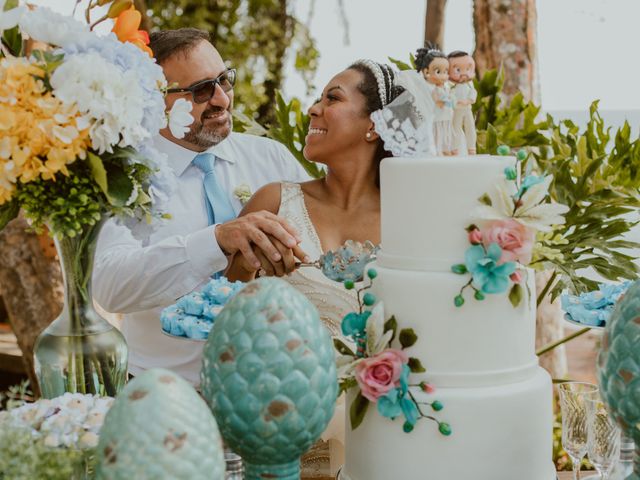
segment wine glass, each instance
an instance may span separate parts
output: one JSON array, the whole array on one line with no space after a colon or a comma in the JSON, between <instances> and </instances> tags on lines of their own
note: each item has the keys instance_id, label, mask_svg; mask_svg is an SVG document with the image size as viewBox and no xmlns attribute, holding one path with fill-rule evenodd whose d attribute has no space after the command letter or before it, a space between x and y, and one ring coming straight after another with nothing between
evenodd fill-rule
<instances>
[{"instance_id":1,"label":"wine glass","mask_svg":"<svg viewBox=\"0 0 640 480\"><path fill-rule=\"evenodd\" d=\"M587 399L597 397L598 387L593 384L582 382L566 382L559 385L560 402L562 418L562 445L565 450L571 459L573 468L573 480L580 480L580 468L581 460L587 452L588 429L587 426Z\"/></svg>"},{"instance_id":2,"label":"wine glass","mask_svg":"<svg viewBox=\"0 0 640 480\"><path fill-rule=\"evenodd\" d=\"M600 476L601 480L607 480L617 461L619 456L621 436L619 427L606 410L604 404L599 396L596 395L586 400L587 410L587 422L588 430L587 451L590 462L593 464Z\"/></svg>"}]
</instances>

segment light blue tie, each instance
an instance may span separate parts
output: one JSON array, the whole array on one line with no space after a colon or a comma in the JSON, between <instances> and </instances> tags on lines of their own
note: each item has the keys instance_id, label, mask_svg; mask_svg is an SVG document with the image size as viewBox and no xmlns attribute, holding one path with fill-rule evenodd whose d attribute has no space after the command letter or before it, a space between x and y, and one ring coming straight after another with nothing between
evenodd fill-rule
<instances>
[{"instance_id":1,"label":"light blue tie","mask_svg":"<svg viewBox=\"0 0 640 480\"><path fill-rule=\"evenodd\" d=\"M235 218L236 216L235 212L224 189L221 187L216 178L214 167L216 156L211 153L200 153L193 159L192 163L205 174L203 179L205 194L205 201L207 208L209 225L216 223L224 223Z\"/></svg>"}]
</instances>

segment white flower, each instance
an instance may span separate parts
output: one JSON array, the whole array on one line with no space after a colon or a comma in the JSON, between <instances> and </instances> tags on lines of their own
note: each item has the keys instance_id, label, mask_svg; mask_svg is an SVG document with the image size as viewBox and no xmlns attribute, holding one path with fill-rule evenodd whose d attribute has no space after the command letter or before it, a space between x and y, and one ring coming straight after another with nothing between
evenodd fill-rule
<instances>
[{"instance_id":1,"label":"white flower","mask_svg":"<svg viewBox=\"0 0 640 480\"><path fill-rule=\"evenodd\" d=\"M190 126L193 122L194 118L190 113L193 107L192 102L182 98L175 101L169 113L168 122L169 128L171 133L174 137L179 139L183 138L188 131Z\"/></svg>"},{"instance_id":2,"label":"white flower","mask_svg":"<svg viewBox=\"0 0 640 480\"><path fill-rule=\"evenodd\" d=\"M366 329L367 352L368 356L374 356L387 348L393 334L393 331L384 332L384 309L383 302L378 302L371 312L371 314L367 320Z\"/></svg>"},{"instance_id":3,"label":"white flower","mask_svg":"<svg viewBox=\"0 0 640 480\"><path fill-rule=\"evenodd\" d=\"M93 147L99 153L112 152L115 145L122 147L129 146L137 147L144 141L153 135L142 126L144 115L144 93L137 78L138 72L133 70L123 71L115 65L107 61L96 52L71 55L67 53L64 63L57 68L51 77L51 83L56 97L67 105L74 105L83 116L82 123L87 123L91 125L89 132Z\"/></svg>"},{"instance_id":4,"label":"white flower","mask_svg":"<svg viewBox=\"0 0 640 480\"><path fill-rule=\"evenodd\" d=\"M27 10L25 6L19 6L9 10L4 11L6 0L0 0L0 37L4 30L8 30L15 27L19 22L23 15Z\"/></svg>"},{"instance_id":5,"label":"white flower","mask_svg":"<svg viewBox=\"0 0 640 480\"><path fill-rule=\"evenodd\" d=\"M44 399L10 410L4 417L0 417L0 428L2 428L1 423L11 420L14 425L29 428L34 439L41 438L44 444L49 447L56 448L62 447L83 449L97 446L99 430L102 426L106 412L113 402L113 398L79 394L66 393L51 400Z\"/></svg>"},{"instance_id":6,"label":"white flower","mask_svg":"<svg viewBox=\"0 0 640 480\"><path fill-rule=\"evenodd\" d=\"M548 190L553 177L550 175L545 177L543 182L534 185L527 189L520 199L517 209L513 197L516 193L514 184L504 179L496 183L488 195L491 201L491 206L483 205L475 209L472 214L472 218L483 220L498 220L513 218L525 226L541 231L551 231L553 225L565 224L565 220L563 216L569 209L566 205L557 203L544 203L544 199L548 194Z\"/></svg>"},{"instance_id":7,"label":"white flower","mask_svg":"<svg viewBox=\"0 0 640 480\"><path fill-rule=\"evenodd\" d=\"M93 35L89 30L89 26L77 20L72 17L59 14L46 7L39 7L33 10L27 11L20 18L19 23L21 30L32 39L56 46L64 47L70 43L82 41L89 36Z\"/></svg>"},{"instance_id":8,"label":"white flower","mask_svg":"<svg viewBox=\"0 0 640 480\"><path fill-rule=\"evenodd\" d=\"M354 376L355 367L365 358L359 358L349 355L341 355L336 358L336 362L337 374L338 379L348 379Z\"/></svg>"},{"instance_id":9,"label":"white flower","mask_svg":"<svg viewBox=\"0 0 640 480\"><path fill-rule=\"evenodd\" d=\"M243 183L239 185L234 189L233 194L241 203L243 205L245 205L251 197L252 193L249 185Z\"/></svg>"}]
</instances>

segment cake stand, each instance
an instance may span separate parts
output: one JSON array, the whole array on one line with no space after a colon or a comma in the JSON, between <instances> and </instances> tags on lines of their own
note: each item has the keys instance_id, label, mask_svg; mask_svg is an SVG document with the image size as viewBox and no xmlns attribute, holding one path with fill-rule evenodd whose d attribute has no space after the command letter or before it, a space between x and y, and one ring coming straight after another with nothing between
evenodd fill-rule
<instances>
[{"instance_id":1,"label":"cake stand","mask_svg":"<svg viewBox=\"0 0 640 480\"><path fill-rule=\"evenodd\" d=\"M621 439L620 452L620 458L609 478L609 480L624 480L633 473L633 463L634 443L631 438L623 436ZM581 323L574 320L567 314L564 315L565 321L573 327L590 328L596 333L600 335L603 333L605 326L592 326ZM597 480L601 478L598 474L585 477L581 477L585 480Z\"/></svg>"},{"instance_id":2,"label":"cake stand","mask_svg":"<svg viewBox=\"0 0 640 480\"><path fill-rule=\"evenodd\" d=\"M171 338L180 340L198 343L204 343L208 340L206 339L197 339L181 336L174 335L167 332L161 329L162 334Z\"/></svg>"}]
</instances>

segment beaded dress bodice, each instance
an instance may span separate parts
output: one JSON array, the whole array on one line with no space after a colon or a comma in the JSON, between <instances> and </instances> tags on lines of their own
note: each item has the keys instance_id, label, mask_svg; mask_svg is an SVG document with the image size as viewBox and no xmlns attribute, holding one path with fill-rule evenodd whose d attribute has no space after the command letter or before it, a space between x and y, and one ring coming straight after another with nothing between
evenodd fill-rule
<instances>
[{"instance_id":1,"label":"beaded dress bodice","mask_svg":"<svg viewBox=\"0 0 640 480\"><path fill-rule=\"evenodd\" d=\"M358 304L355 290L346 290L341 283L330 280L318 269L314 267L303 267L284 278L308 298L317 307L321 320L333 336L341 336L341 320L347 313L358 310ZM298 232L302 239L301 247L313 261L322 255L323 251L319 237L310 219L304 200L304 194L299 184L284 182L281 186L281 201L278 215L287 220Z\"/></svg>"}]
</instances>

